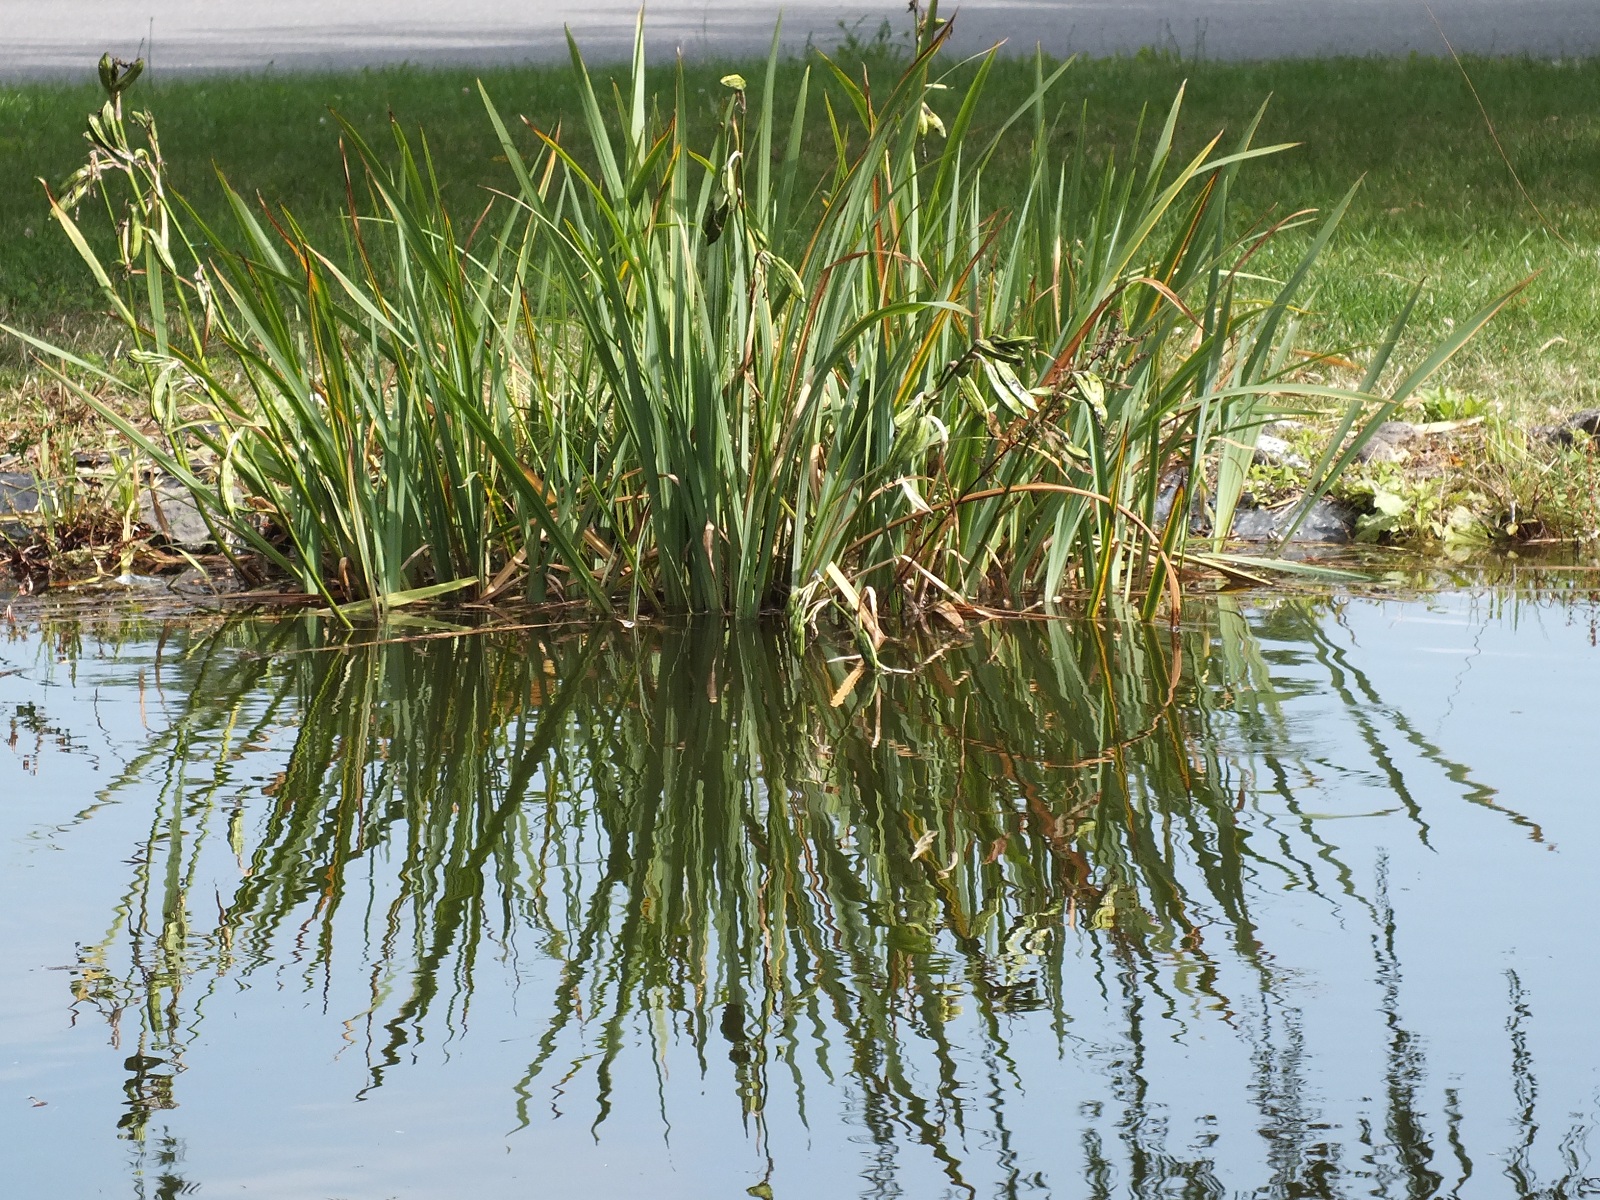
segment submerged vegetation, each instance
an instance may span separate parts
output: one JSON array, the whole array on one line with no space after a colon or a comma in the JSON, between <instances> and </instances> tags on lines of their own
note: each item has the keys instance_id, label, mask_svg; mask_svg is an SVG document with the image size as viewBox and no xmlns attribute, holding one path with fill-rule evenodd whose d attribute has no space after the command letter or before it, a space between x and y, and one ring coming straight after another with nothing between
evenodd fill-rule
<instances>
[{"instance_id":1,"label":"submerged vegetation","mask_svg":"<svg viewBox=\"0 0 1600 1200\"><path fill-rule=\"evenodd\" d=\"M1329 359L1302 345L1302 307L1348 203L1256 223L1233 202L1239 173L1284 147L1255 145L1258 117L1230 144L1174 155L1182 98L1129 156L1102 164L1081 132L1061 157L1053 90L1067 68L1035 63L1033 91L988 140L968 136L996 58L946 68L939 55L949 28L930 13L890 78L822 59L784 96L776 46L760 86L730 74L708 130L682 80L667 98L647 91L641 39L630 78L607 105L572 47L586 137L538 128L528 157L486 91L482 97L509 166L505 191L466 211L447 202L426 143L399 129L387 156L346 124L350 208L343 245L314 245L289 213L260 210L223 183L232 228L224 233L171 192L153 117L122 111L130 76L105 63L108 103L90 125L91 159L52 207L132 338L137 394L151 405L156 433L105 398L128 378L58 351L60 382L120 429L146 459L183 483L248 578L272 568L343 611L389 608L438 595L580 601L598 611L786 612L795 629L837 604L873 654L889 612L1079 602L1177 608L1185 570L1237 567L1219 556L1263 426L1286 415L1325 417L1300 511L1337 480L1362 445L1502 304L1495 300L1410 368L1391 362L1418 294L1402 305L1354 385L1340 385ZM1026 183L1001 212L984 187L995 155L1027 145ZM1274 240L1314 220L1302 259L1279 281L1256 270ZM800 171L808 123L824 118L836 152L822 179ZM73 214L98 191L119 237L108 258Z\"/></svg>"}]
</instances>

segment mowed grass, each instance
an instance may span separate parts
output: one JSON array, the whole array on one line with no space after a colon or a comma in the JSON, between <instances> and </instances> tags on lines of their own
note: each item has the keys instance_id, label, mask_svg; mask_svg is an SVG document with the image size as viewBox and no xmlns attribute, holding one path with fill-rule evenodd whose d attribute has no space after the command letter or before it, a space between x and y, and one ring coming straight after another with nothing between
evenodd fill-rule
<instances>
[{"instance_id":1,"label":"mowed grass","mask_svg":"<svg viewBox=\"0 0 1600 1200\"><path fill-rule=\"evenodd\" d=\"M1335 244L1323 255L1313 307L1318 344L1358 354L1377 343L1414 280L1429 280L1407 340L1414 349L1447 337L1450 326L1529 273L1540 276L1445 372L1444 383L1506 405L1529 423L1600 401L1600 340L1594 336L1600 300L1600 61L1472 60L1465 63L1527 197L1509 171L1460 72L1450 61L1358 59L1230 64L1141 57L1075 63L1060 87L1061 139L1077 138L1082 109L1095 154L1126 153L1146 105L1157 121L1181 83L1189 89L1179 148L1195 149L1220 129L1237 130L1271 97L1259 142L1299 141L1300 148L1260 164L1242 177L1242 206L1270 221L1305 207L1327 208L1358 178L1366 180ZM502 109L547 128L576 123L579 99L569 68L392 70L329 74L141 80L129 104L156 112L175 182L204 214L220 202L214 167L241 190L290 209L318 241L337 241L345 186L332 108L374 136L390 116L424 131L447 192L461 209L473 206L484 188L510 188L509 172L473 85L481 77ZM83 162L83 119L102 99L94 86L35 85L0 89L0 319L107 354L117 334L95 318L96 295L82 263L48 217L39 178L56 184ZM1033 64L1015 59L995 71L979 126L1011 110L1032 89ZM14 416L31 404L31 382L15 345L0 351L0 379ZM1000 209L1026 169L1026 138L991 172L992 203ZM741 63L689 66L689 93L703 95L707 124L713 120L720 76ZM817 170L833 161L824 121L812 123ZM1258 265L1280 275L1292 265L1292 238ZM656 79L669 89L670 69Z\"/></svg>"},{"instance_id":2,"label":"mowed grass","mask_svg":"<svg viewBox=\"0 0 1600 1200\"><path fill-rule=\"evenodd\" d=\"M1320 257L1308 342L1365 361L1415 281L1426 277L1426 291L1395 363L1414 363L1487 299L1537 271L1538 279L1439 376L1452 390L1487 401L1492 421L1478 442L1464 443L1444 479L1401 488L1433 498L1412 507L1444 512L1459 501L1495 527L1531 516L1534 533L1600 537L1600 479L1588 454L1528 453L1526 431L1600 399L1600 62L1471 59L1465 64L1518 178L1514 178L1457 66L1437 59L1346 59L1229 64L1143 57L1077 62L1058 87L1059 139L1077 138L1082 113L1093 154L1127 158L1144 109L1156 123L1179 85L1188 85L1179 149L1193 150L1220 130L1236 131L1270 98L1259 142L1300 141L1299 149L1250 165L1236 211L1253 211L1266 224L1303 208L1327 208L1360 178L1364 184L1334 243ZM316 243L338 244L346 196L333 109L374 135L390 116L424 132L452 204L468 211L513 182L473 84L481 77L501 108L546 128L579 128L579 92L566 66L494 70L375 70L338 74L140 80L129 104L155 110L176 184L208 215L221 204L217 168L239 189L294 212ZM32 85L0 87L0 318L97 359L113 357L123 333L103 316L86 270L47 214L40 179L56 184L83 163L83 119L102 99L97 86ZM74 451L105 450L121 441L92 412L53 385L10 343L0 345L0 461L69 474ZM971 139L975 144L1032 89L1033 62L1011 60L994 72ZM990 202L1001 211L1027 171L1026 135L987 174ZM756 64L700 64L687 70L709 127L728 69L759 75ZM1255 260L1263 273L1283 278L1298 258L1299 238L1288 236ZM813 120L807 162L824 172L834 155L824 120ZM874 79L893 79L899 64L874 62ZM780 85L795 85L803 67L794 61ZM625 69L599 71L602 89ZM656 84L670 86L670 70L658 70ZM88 230L105 225L85 213Z\"/></svg>"}]
</instances>

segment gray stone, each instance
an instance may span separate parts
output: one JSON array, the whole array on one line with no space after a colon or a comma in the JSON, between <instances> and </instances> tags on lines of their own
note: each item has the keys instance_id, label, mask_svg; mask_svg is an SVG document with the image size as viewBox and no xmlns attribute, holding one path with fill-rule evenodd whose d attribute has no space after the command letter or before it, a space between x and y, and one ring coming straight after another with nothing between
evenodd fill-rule
<instances>
[{"instance_id":1,"label":"gray stone","mask_svg":"<svg viewBox=\"0 0 1600 1200\"><path fill-rule=\"evenodd\" d=\"M1347 543L1353 540L1358 512L1351 506L1323 497L1313 505L1290 539L1290 543ZM1298 505L1290 505L1280 509L1240 508L1235 514L1231 536L1236 540L1252 542L1278 541L1297 509Z\"/></svg>"},{"instance_id":2,"label":"gray stone","mask_svg":"<svg viewBox=\"0 0 1600 1200\"><path fill-rule=\"evenodd\" d=\"M31 474L23 472L0 472L0 514L29 514L37 512L40 508L41 492L38 480Z\"/></svg>"},{"instance_id":3,"label":"gray stone","mask_svg":"<svg viewBox=\"0 0 1600 1200\"><path fill-rule=\"evenodd\" d=\"M1535 431L1538 436L1551 443L1569 446L1580 443L1588 444L1600 438L1600 409L1588 409L1575 414L1557 425L1540 427Z\"/></svg>"},{"instance_id":4,"label":"gray stone","mask_svg":"<svg viewBox=\"0 0 1600 1200\"><path fill-rule=\"evenodd\" d=\"M216 549L216 541L186 489L171 480L163 480L142 489L139 495L140 519L168 544L193 552Z\"/></svg>"},{"instance_id":5,"label":"gray stone","mask_svg":"<svg viewBox=\"0 0 1600 1200\"><path fill-rule=\"evenodd\" d=\"M1407 455L1403 447L1417 438L1419 433L1415 426L1405 422L1386 422L1378 427L1373 436L1356 454L1356 460L1363 463L1401 461Z\"/></svg>"}]
</instances>

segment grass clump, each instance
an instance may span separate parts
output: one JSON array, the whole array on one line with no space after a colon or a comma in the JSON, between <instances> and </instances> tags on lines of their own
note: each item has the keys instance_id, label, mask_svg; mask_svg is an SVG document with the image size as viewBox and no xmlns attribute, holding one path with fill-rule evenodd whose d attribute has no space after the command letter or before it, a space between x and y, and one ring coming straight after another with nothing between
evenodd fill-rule
<instances>
[{"instance_id":1,"label":"grass clump","mask_svg":"<svg viewBox=\"0 0 1600 1200\"><path fill-rule=\"evenodd\" d=\"M124 378L66 354L58 377L185 486L225 537L337 606L388 608L445 593L582 600L597 609L787 613L798 628L837 603L873 651L891 606L1060 603L1174 605L1195 513L1228 530L1262 425L1288 415L1321 417L1330 429L1310 469L1307 503L1340 476L1363 440L1465 343L1505 298L1465 321L1413 371L1389 369L1418 293L1402 305L1356 386L1336 386L1300 332L1310 280L1354 193L1316 219L1292 268L1276 281L1255 267L1309 212L1251 226L1233 202L1242 168L1285 147L1256 145L1260 114L1229 147L1175 153L1182 91L1163 124L1122 159L1092 155L1085 126L1063 155L1051 95L1066 69L1035 60L1033 86L986 139L971 136L997 58L947 69L939 56L948 28L930 17L888 79L822 58L784 95L776 43L760 90L729 74L709 129L700 133L682 71L666 103L647 88L641 38L631 74L606 106L573 46L583 140L534 127L531 155L482 93L510 175L504 194L464 209L448 201L427 144L395 130L387 157L347 123L348 219L341 245L316 244L290 214L257 208L222 181L232 228L223 234L171 191L153 117L122 114L123 77L107 64L108 104L91 122L92 157L53 210L121 318L160 435L140 427L80 376L115 390ZM94 191L105 197L118 245L103 256L71 213ZM991 169L1026 146L1025 182L1000 212L987 199ZM834 156L819 178L801 169L818 91Z\"/></svg>"}]
</instances>

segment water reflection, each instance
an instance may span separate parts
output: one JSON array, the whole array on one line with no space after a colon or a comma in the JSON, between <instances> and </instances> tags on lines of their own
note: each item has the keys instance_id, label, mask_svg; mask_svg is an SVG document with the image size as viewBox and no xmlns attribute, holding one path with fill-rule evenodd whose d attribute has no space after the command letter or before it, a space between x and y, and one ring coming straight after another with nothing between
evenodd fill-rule
<instances>
[{"instance_id":1,"label":"water reflection","mask_svg":"<svg viewBox=\"0 0 1600 1200\"><path fill-rule=\"evenodd\" d=\"M65 829L135 803L149 826L122 854L127 883L105 934L83 942L71 980L79 1017L105 1021L122 1056L120 1133L134 1152L138 1195L188 1194L180 1106L191 1067L240 990L290 990L320 1007L365 1076L354 1098L374 1100L406 1072L449 1072L451 1050L493 1036L518 1065L495 1105L510 1144L554 1123L580 1123L601 1143L638 1137L642 1103L667 1141L740 1146L750 1195L812 1195L826 1156L867 1196L1465 1196L1486 1172L1523 1197L1586 1195L1588 1112L1563 1131L1538 1129L1530 999L1511 970L1500 1004L1515 1131L1469 1153L1471 1106L1502 1101L1438 1083L1425 1037L1408 1025L1389 858L1341 849L1338 818L1403 817L1417 846L1431 847L1440 813L1407 778L1407 763L1428 765L1464 805L1488 808L1509 841L1546 834L1448 756L1364 675L1326 602L1293 600L1246 612L1224 600L1177 634L1146 627L1051 623L903 646L899 673L872 676L825 646L797 656L764 630L718 626L479 635L337 634L313 621L224 621L86 634L59 623L44 655L69 665L143 646L114 676L140 696L141 748ZM1329 1027L1305 981L1319 927L1357 949L1327 962L1379 1022L1378 1053L1339 1068L1360 1077L1354 1108L1332 1092L1317 1053ZM1343 713L1356 754L1307 734L1300 702L1312 696ZM1350 811L1323 812L1329 776L1354 780ZM12 737L73 739L20 710ZM1174 1085L1175 1067L1217 1071L1214 1081Z\"/></svg>"}]
</instances>

